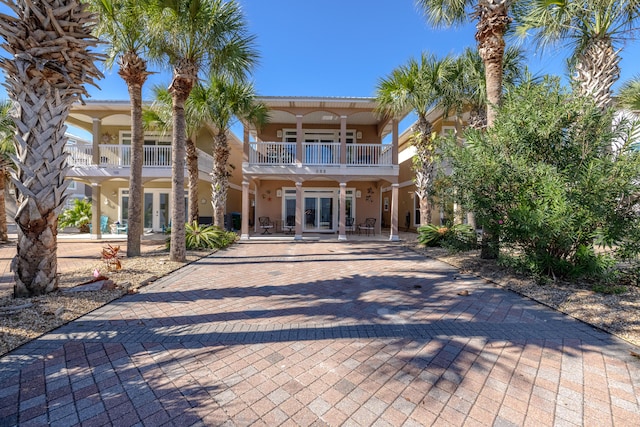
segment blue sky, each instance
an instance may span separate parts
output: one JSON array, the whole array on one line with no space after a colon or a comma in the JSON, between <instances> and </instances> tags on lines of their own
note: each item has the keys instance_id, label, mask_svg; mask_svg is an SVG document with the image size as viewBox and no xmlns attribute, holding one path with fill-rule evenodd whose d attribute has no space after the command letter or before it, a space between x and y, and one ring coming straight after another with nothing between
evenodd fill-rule
<instances>
[{"instance_id":1,"label":"blue sky","mask_svg":"<svg viewBox=\"0 0 640 427\"><path fill-rule=\"evenodd\" d=\"M374 96L377 82L411 57L418 57L423 50L440 56L459 54L466 47L475 47L474 25L453 29L432 29L415 5L414 0L335 0L311 1L289 0L238 0L243 8L251 33L256 35L258 48L261 54L260 64L254 72L254 82L259 95L298 96L320 96L359 97ZM550 49L540 54L530 47L527 55L529 68L535 73L565 74L566 51L560 48ZM128 93L122 80L114 69L105 71L105 79L98 82L101 90L90 87L91 100L127 100ZM640 73L639 43L635 42L624 47L620 83ZM144 87L143 97L150 98L152 84L169 84L170 73L165 71L152 77ZM4 89L0 89L0 97L6 97Z\"/></svg>"}]
</instances>

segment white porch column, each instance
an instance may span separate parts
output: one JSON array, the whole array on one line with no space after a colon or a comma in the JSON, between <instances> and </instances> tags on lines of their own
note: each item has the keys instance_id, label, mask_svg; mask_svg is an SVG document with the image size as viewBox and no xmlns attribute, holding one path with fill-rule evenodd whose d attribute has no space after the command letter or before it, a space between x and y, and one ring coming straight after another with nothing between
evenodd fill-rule
<instances>
[{"instance_id":1,"label":"white porch column","mask_svg":"<svg viewBox=\"0 0 640 427\"><path fill-rule=\"evenodd\" d=\"M302 182L296 182L296 220L295 235L294 240L302 240L302 233L304 216L303 203L303 197Z\"/></svg>"},{"instance_id":2,"label":"white porch column","mask_svg":"<svg viewBox=\"0 0 640 427\"><path fill-rule=\"evenodd\" d=\"M347 120L347 116L340 116L341 123L340 124L340 155L339 164L347 164L346 159L347 145L346 140Z\"/></svg>"},{"instance_id":3,"label":"white porch column","mask_svg":"<svg viewBox=\"0 0 640 427\"><path fill-rule=\"evenodd\" d=\"M399 184L394 182L391 186L392 187L391 214L391 218L390 241L399 241L398 228L398 206Z\"/></svg>"},{"instance_id":4,"label":"white porch column","mask_svg":"<svg viewBox=\"0 0 640 427\"><path fill-rule=\"evenodd\" d=\"M97 183L91 183L92 193L92 203L91 208L92 212L91 227L91 239L101 239L102 235L101 234L100 224L101 222L100 218L101 214L101 185Z\"/></svg>"},{"instance_id":5,"label":"white porch column","mask_svg":"<svg viewBox=\"0 0 640 427\"><path fill-rule=\"evenodd\" d=\"M249 130L248 125L244 125L243 138L243 162L249 162L249 153L250 149L249 144Z\"/></svg>"},{"instance_id":6,"label":"white porch column","mask_svg":"<svg viewBox=\"0 0 640 427\"><path fill-rule=\"evenodd\" d=\"M346 185L348 184L340 182L339 185L340 189L339 200L339 233L338 240L340 241L347 240L346 231Z\"/></svg>"},{"instance_id":7,"label":"white porch column","mask_svg":"<svg viewBox=\"0 0 640 427\"><path fill-rule=\"evenodd\" d=\"M242 207L241 230L241 240L249 240L249 210L250 206L249 195L249 181L242 181Z\"/></svg>"},{"instance_id":8,"label":"white porch column","mask_svg":"<svg viewBox=\"0 0 640 427\"><path fill-rule=\"evenodd\" d=\"M92 162L95 166L100 164L100 154L99 147L100 143L101 123L101 119L97 118L93 118L92 127Z\"/></svg>"},{"instance_id":9,"label":"white porch column","mask_svg":"<svg viewBox=\"0 0 640 427\"><path fill-rule=\"evenodd\" d=\"M399 142L399 123L397 119L393 119L392 122L392 165L398 165L399 159L398 160Z\"/></svg>"},{"instance_id":10,"label":"white porch column","mask_svg":"<svg viewBox=\"0 0 640 427\"><path fill-rule=\"evenodd\" d=\"M303 140L304 138L302 124L303 115L296 115L296 163L298 167L302 166L304 157L303 152Z\"/></svg>"}]
</instances>

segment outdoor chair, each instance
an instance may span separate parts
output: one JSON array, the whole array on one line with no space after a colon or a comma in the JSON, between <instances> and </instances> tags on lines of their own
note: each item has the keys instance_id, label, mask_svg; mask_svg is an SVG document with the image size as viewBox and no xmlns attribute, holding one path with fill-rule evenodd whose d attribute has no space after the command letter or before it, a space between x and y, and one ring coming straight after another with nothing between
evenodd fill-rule
<instances>
[{"instance_id":1,"label":"outdoor chair","mask_svg":"<svg viewBox=\"0 0 640 427\"><path fill-rule=\"evenodd\" d=\"M367 236L370 234L375 234L375 228L376 218L366 218L364 223L358 225L358 233L365 232Z\"/></svg>"},{"instance_id":2,"label":"outdoor chair","mask_svg":"<svg viewBox=\"0 0 640 427\"><path fill-rule=\"evenodd\" d=\"M260 226L263 230L262 234L271 234L270 231L274 226L269 217L259 217L259 222Z\"/></svg>"},{"instance_id":3,"label":"outdoor chair","mask_svg":"<svg viewBox=\"0 0 640 427\"><path fill-rule=\"evenodd\" d=\"M286 234L293 234L295 231L295 216L291 215L288 215L286 219L283 229Z\"/></svg>"},{"instance_id":4,"label":"outdoor chair","mask_svg":"<svg viewBox=\"0 0 640 427\"><path fill-rule=\"evenodd\" d=\"M345 232L347 233L351 232L351 233L355 232L355 221L353 217L348 217L346 218L345 227Z\"/></svg>"}]
</instances>

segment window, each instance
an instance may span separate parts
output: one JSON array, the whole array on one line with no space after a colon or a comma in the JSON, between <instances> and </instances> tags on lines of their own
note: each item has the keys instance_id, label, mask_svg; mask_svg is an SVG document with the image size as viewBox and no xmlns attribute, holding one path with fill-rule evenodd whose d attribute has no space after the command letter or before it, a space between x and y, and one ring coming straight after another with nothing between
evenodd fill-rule
<instances>
[{"instance_id":1,"label":"window","mask_svg":"<svg viewBox=\"0 0 640 427\"><path fill-rule=\"evenodd\" d=\"M340 142L340 131L328 129L326 130L321 130L303 129L303 142ZM285 129L283 133L283 142L293 143L297 142L297 133L295 129ZM349 144L354 143L356 138L356 130L347 130L346 135L346 142Z\"/></svg>"},{"instance_id":2,"label":"window","mask_svg":"<svg viewBox=\"0 0 640 427\"><path fill-rule=\"evenodd\" d=\"M144 146L155 145L171 145L171 135L165 135L158 133L145 133L144 138ZM131 131L120 131L120 143L124 145L131 145Z\"/></svg>"}]
</instances>

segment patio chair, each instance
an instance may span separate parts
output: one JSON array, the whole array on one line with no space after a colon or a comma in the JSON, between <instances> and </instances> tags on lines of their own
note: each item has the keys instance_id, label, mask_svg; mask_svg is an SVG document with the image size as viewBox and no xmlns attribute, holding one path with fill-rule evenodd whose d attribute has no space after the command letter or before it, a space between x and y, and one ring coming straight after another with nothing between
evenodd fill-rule
<instances>
[{"instance_id":1,"label":"patio chair","mask_svg":"<svg viewBox=\"0 0 640 427\"><path fill-rule=\"evenodd\" d=\"M355 232L355 221L353 217L347 217L345 223L345 232L347 233L351 232L351 233Z\"/></svg>"},{"instance_id":2,"label":"patio chair","mask_svg":"<svg viewBox=\"0 0 640 427\"><path fill-rule=\"evenodd\" d=\"M125 234L129 233L128 232L128 220L123 220L121 224L119 221L115 223L115 232L116 234L120 234L122 232Z\"/></svg>"},{"instance_id":3,"label":"patio chair","mask_svg":"<svg viewBox=\"0 0 640 427\"><path fill-rule=\"evenodd\" d=\"M358 232L359 234L364 231L368 237L369 234L375 234L375 228L376 218L366 218L364 223L358 225Z\"/></svg>"},{"instance_id":4,"label":"patio chair","mask_svg":"<svg viewBox=\"0 0 640 427\"><path fill-rule=\"evenodd\" d=\"M288 215L286 219L285 223L283 227L285 234L293 234L295 231L295 216L291 215Z\"/></svg>"},{"instance_id":5,"label":"patio chair","mask_svg":"<svg viewBox=\"0 0 640 427\"><path fill-rule=\"evenodd\" d=\"M262 234L271 234L269 230L273 228L274 226L269 217L259 217L259 222L260 226L263 230Z\"/></svg>"}]
</instances>

